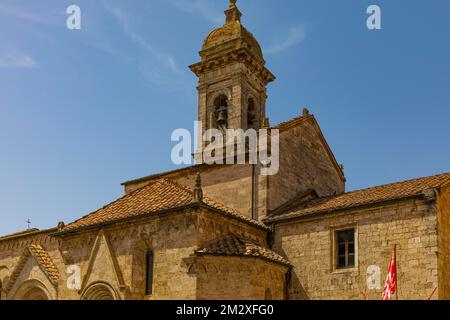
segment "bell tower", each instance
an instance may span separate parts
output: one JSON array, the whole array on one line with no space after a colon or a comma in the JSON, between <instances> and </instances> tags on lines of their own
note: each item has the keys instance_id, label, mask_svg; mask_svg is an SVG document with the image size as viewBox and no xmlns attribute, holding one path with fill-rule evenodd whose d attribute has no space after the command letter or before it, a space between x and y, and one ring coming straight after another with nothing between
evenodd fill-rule
<instances>
[{"instance_id":1,"label":"bell tower","mask_svg":"<svg viewBox=\"0 0 450 320\"><path fill-rule=\"evenodd\" d=\"M267 125L266 112L267 84L275 80L275 76L265 67L265 62L260 45L254 37L241 23L241 13L236 5L236 0L230 0L229 8L225 12L225 21L224 25L210 32L204 41L202 49L199 53L201 58L200 62L189 67L198 76L198 120L202 122L201 132L214 128L221 130L230 129L242 129L246 130L250 128L258 129Z\"/></svg>"}]
</instances>

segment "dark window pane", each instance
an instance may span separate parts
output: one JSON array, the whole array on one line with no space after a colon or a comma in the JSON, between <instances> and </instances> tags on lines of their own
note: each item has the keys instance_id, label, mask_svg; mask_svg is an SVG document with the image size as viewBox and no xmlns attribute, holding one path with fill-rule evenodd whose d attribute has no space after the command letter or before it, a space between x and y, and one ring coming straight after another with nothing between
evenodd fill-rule
<instances>
[{"instance_id":1,"label":"dark window pane","mask_svg":"<svg viewBox=\"0 0 450 320\"><path fill-rule=\"evenodd\" d=\"M348 230L348 241L350 242L354 242L354 230L350 230L349 232Z\"/></svg>"},{"instance_id":2,"label":"dark window pane","mask_svg":"<svg viewBox=\"0 0 450 320\"><path fill-rule=\"evenodd\" d=\"M153 287L152 289L153 283L153 255L152 253L148 253L147 255L147 259L146 264L147 262L146 271L146 295L151 295L153 292Z\"/></svg>"},{"instance_id":3,"label":"dark window pane","mask_svg":"<svg viewBox=\"0 0 450 320\"><path fill-rule=\"evenodd\" d=\"M354 254L355 252L355 248L354 243L349 243L348 246L348 253L350 254Z\"/></svg>"},{"instance_id":4,"label":"dark window pane","mask_svg":"<svg viewBox=\"0 0 450 320\"><path fill-rule=\"evenodd\" d=\"M345 255L343 256L339 256L338 261L338 267L340 268L344 268L346 267L345 262Z\"/></svg>"},{"instance_id":5,"label":"dark window pane","mask_svg":"<svg viewBox=\"0 0 450 320\"><path fill-rule=\"evenodd\" d=\"M353 254L349 254L348 259L348 263L347 267L354 267L355 265L355 255Z\"/></svg>"},{"instance_id":6,"label":"dark window pane","mask_svg":"<svg viewBox=\"0 0 450 320\"><path fill-rule=\"evenodd\" d=\"M350 230L340 231L336 233L337 250L336 254L337 258L337 268L350 268L355 266L355 235L354 228Z\"/></svg>"}]
</instances>

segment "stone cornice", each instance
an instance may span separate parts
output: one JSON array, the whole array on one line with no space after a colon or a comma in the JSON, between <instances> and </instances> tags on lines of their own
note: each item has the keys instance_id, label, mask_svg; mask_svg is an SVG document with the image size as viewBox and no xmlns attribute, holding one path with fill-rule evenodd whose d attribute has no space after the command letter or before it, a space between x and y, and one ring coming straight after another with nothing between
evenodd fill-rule
<instances>
[{"instance_id":1,"label":"stone cornice","mask_svg":"<svg viewBox=\"0 0 450 320\"><path fill-rule=\"evenodd\" d=\"M245 63L247 67L249 67L252 72L257 75L260 80L265 84L269 83L275 80L277 78L265 67L263 62L261 62L254 58L248 50L244 48L239 48L241 49L234 50L230 52L217 55L203 59L201 62L191 65L190 69L198 76L202 75L203 73L211 71L229 64L238 62Z\"/></svg>"}]
</instances>

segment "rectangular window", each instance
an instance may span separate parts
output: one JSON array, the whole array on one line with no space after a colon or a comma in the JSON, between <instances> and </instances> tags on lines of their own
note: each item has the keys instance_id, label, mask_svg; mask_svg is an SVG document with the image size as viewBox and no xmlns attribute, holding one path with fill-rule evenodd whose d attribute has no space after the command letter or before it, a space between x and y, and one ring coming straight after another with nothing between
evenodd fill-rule
<instances>
[{"instance_id":1,"label":"rectangular window","mask_svg":"<svg viewBox=\"0 0 450 320\"><path fill-rule=\"evenodd\" d=\"M146 295L152 295L153 293L153 259L153 254L154 253L150 252L148 254L147 252L146 265Z\"/></svg>"},{"instance_id":2,"label":"rectangular window","mask_svg":"<svg viewBox=\"0 0 450 320\"><path fill-rule=\"evenodd\" d=\"M337 265L336 263L338 269L342 269L355 267L355 232L354 228L349 230L337 231L336 234L336 242L337 250L336 254L337 260Z\"/></svg>"}]
</instances>

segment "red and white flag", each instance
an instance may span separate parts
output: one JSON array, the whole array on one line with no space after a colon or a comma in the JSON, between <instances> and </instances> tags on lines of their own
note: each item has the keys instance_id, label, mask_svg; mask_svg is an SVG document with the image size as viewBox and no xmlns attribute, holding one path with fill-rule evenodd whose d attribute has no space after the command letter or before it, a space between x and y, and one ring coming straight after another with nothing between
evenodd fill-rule
<instances>
[{"instance_id":1,"label":"red and white flag","mask_svg":"<svg viewBox=\"0 0 450 320\"><path fill-rule=\"evenodd\" d=\"M394 245L393 253L390 262L387 276L383 291L382 298L382 300L392 300L392 297L396 294L397 290L397 272L396 251L396 245Z\"/></svg>"}]
</instances>

